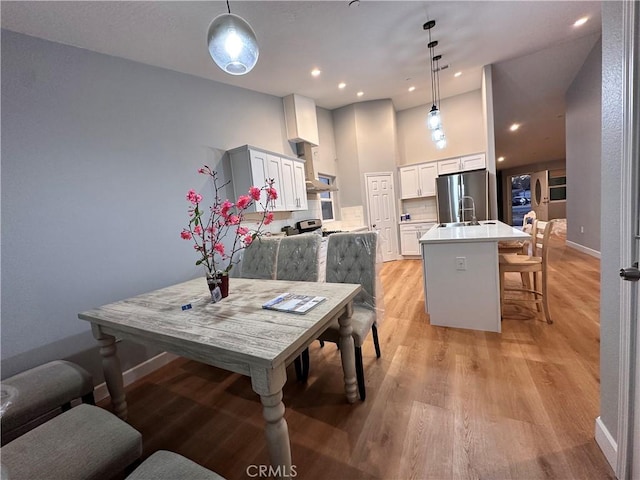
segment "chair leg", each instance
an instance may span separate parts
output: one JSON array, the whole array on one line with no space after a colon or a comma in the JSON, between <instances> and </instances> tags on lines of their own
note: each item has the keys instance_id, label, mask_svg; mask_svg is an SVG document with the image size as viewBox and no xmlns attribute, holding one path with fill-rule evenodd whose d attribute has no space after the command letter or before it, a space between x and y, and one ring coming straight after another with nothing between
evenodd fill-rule
<instances>
[{"instance_id":1,"label":"chair leg","mask_svg":"<svg viewBox=\"0 0 640 480\"><path fill-rule=\"evenodd\" d=\"M500 311L501 321L503 317L504 294L504 272L499 272L500 290Z\"/></svg>"},{"instance_id":2,"label":"chair leg","mask_svg":"<svg viewBox=\"0 0 640 480\"><path fill-rule=\"evenodd\" d=\"M541 291L541 272L536 272L532 275L534 275L534 289L537 293ZM536 308L538 312L542 312L543 311L543 307L540 303L544 303L544 298L543 296L542 302L538 301L536 303ZM536 300L540 300L537 298L541 295L537 295L535 296Z\"/></svg>"},{"instance_id":3,"label":"chair leg","mask_svg":"<svg viewBox=\"0 0 640 480\"><path fill-rule=\"evenodd\" d=\"M302 369L303 371L302 364L301 355L294 359L294 364L296 375L296 380L302 382L303 380L303 374Z\"/></svg>"},{"instance_id":4,"label":"chair leg","mask_svg":"<svg viewBox=\"0 0 640 480\"><path fill-rule=\"evenodd\" d=\"M94 393L92 392L89 393L81 397L82 403L88 404L91 405L95 405L95 400Z\"/></svg>"},{"instance_id":5,"label":"chair leg","mask_svg":"<svg viewBox=\"0 0 640 480\"><path fill-rule=\"evenodd\" d=\"M372 332L375 350L376 352L376 357L379 358L381 357L381 353L379 343L377 327L374 323L374 325L372 325Z\"/></svg>"},{"instance_id":6,"label":"chair leg","mask_svg":"<svg viewBox=\"0 0 640 480\"><path fill-rule=\"evenodd\" d=\"M301 356L302 364L302 371L303 381L306 382L308 378L310 368L310 364L309 349L307 348L302 352Z\"/></svg>"},{"instance_id":7,"label":"chair leg","mask_svg":"<svg viewBox=\"0 0 640 480\"><path fill-rule=\"evenodd\" d=\"M551 318L549 309L548 304L548 294L547 287L546 274L544 271L542 274L542 300L545 317L548 324L552 324L554 322Z\"/></svg>"},{"instance_id":8,"label":"chair leg","mask_svg":"<svg viewBox=\"0 0 640 480\"><path fill-rule=\"evenodd\" d=\"M366 397L365 383L364 378L363 362L362 355L362 351L361 347L355 347L355 352L356 374L359 393L360 398L363 402Z\"/></svg>"}]
</instances>

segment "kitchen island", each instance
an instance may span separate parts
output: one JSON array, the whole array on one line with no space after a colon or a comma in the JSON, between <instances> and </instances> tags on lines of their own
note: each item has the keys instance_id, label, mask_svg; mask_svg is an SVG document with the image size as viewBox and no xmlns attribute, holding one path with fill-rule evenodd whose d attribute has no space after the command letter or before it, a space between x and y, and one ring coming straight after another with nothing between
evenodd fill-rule
<instances>
[{"instance_id":1,"label":"kitchen island","mask_svg":"<svg viewBox=\"0 0 640 480\"><path fill-rule=\"evenodd\" d=\"M444 326L496 332L501 332L498 253L498 242L504 240L527 240L530 235L496 220L481 221L479 225L459 224L437 224L420 238L426 311L429 315L431 325Z\"/></svg>"}]
</instances>

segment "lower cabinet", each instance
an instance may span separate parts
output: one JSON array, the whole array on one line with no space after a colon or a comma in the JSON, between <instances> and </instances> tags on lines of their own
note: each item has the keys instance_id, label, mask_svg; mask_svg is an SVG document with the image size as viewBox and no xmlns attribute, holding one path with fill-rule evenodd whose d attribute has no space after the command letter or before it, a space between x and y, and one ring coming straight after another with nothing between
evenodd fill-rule
<instances>
[{"instance_id":1,"label":"lower cabinet","mask_svg":"<svg viewBox=\"0 0 640 480\"><path fill-rule=\"evenodd\" d=\"M417 223L404 225L400 225L400 231L401 253L403 255L413 255L417 256L421 255L419 240L429 229L436 224L431 222L427 222L425 223Z\"/></svg>"}]
</instances>

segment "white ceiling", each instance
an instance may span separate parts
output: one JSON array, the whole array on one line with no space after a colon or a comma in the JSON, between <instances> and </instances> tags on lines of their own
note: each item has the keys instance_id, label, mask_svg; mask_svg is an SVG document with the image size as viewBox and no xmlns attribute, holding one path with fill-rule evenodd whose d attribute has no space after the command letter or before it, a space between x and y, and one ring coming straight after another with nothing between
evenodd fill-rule
<instances>
[{"instance_id":1,"label":"white ceiling","mask_svg":"<svg viewBox=\"0 0 640 480\"><path fill-rule=\"evenodd\" d=\"M496 125L496 154L507 158L498 168L506 168L526 163L564 158L564 118L556 116L564 113L563 94L599 36L601 28L600 2L556 1L463 2L459 1L434 2L361 0L358 6L349 7L348 1L230 1L231 11L245 18L255 30L260 46L260 58L255 68L246 76L229 76L220 71L210 59L206 45L206 29L213 18L227 9L225 2L105 2L33 2L0 2L2 28L54 41L198 76L281 97L293 92L315 99L317 105L330 110L360 101L391 98L397 111L432 102L427 50L428 34L421 26L429 19L437 20L431 38L440 41L435 53L442 55L441 65L450 65L440 73L441 98L480 89L482 66L494 63L494 93ZM503 127L514 121L524 124L518 135L505 136ZM586 25L575 29L573 22L584 15L590 18ZM319 78L312 78L310 72L315 66L323 70ZM341 80L348 84L343 91L336 87ZM458 78L452 77L457 70L464 73ZM417 88L411 94L407 90L411 84ZM355 97L358 90L364 91L363 97Z\"/></svg>"}]
</instances>

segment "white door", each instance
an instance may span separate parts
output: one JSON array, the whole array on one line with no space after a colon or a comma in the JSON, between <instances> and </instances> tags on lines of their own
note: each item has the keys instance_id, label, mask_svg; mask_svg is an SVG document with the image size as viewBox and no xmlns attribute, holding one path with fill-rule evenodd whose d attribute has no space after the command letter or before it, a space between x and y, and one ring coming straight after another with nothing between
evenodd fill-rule
<instances>
[{"instance_id":1,"label":"white door","mask_svg":"<svg viewBox=\"0 0 640 480\"><path fill-rule=\"evenodd\" d=\"M308 205L306 193L306 188L304 167L304 163L295 161L293 162L294 178L294 184L296 192L296 196L298 200L298 210L308 210Z\"/></svg>"},{"instance_id":2,"label":"white door","mask_svg":"<svg viewBox=\"0 0 640 480\"><path fill-rule=\"evenodd\" d=\"M417 173L417 167L414 166L410 167L403 167L399 169L400 173L400 178L401 198L406 199L414 198L419 197L419 179Z\"/></svg>"},{"instance_id":3,"label":"white door","mask_svg":"<svg viewBox=\"0 0 640 480\"><path fill-rule=\"evenodd\" d=\"M280 157L271 154L267 154L266 158L267 160L267 168L268 178L273 179L274 182L273 185L277 192L282 192L282 174ZM273 209L279 211L284 210L284 204L282 195L278 195L278 197L273 203Z\"/></svg>"},{"instance_id":4,"label":"white door","mask_svg":"<svg viewBox=\"0 0 640 480\"><path fill-rule=\"evenodd\" d=\"M620 268L628 269L639 266L636 262L640 259L640 82L638 76L638 68L640 64L640 18L637 2L624 2L622 20L622 38L621 43L630 47L623 50L622 56L626 65L635 66L627 69L620 85L614 84L613 88L621 87L621 98L628 99L629 111L620 113L620 121L623 139L621 169L622 173L620 190L622 195L621 212L614 212L620 215ZM621 479L640 479L640 342L640 281L621 281L619 329L620 333L620 357L618 426L616 476ZM635 328L635 340L632 334ZM626 277L632 280L632 275Z\"/></svg>"},{"instance_id":5,"label":"white door","mask_svg":"<svg viewBox=\"0 0 640 480\"><path fill-rule=\"evenodd\" d=\"M436 194L436 177L438 176L437 163L433 162L425 165L420 165L418 169L419 182L420 186L420 197L435 196Z\"/></svg>"},{"instance_id":6,"label":"white door","mask_svg":"<svg viewBox=\"0 0 640 480\"><path fill-rule=\"evenodd\" d=\"M298 205L295 187L295 175L293 165L293 161L289 159L281 158L282 178L282 191L285 211L293 211L298 209Z\"/></svg>"},{"instance_id":7,"label":"white door","mask_svg":"<svg viewBox=\"0 0 640 480\"><path fill-rule=\"evenodd\" d=\"M548 205L549 201L548 194L548 171L543 171L531 174L530 178L531 198L531 208L535 211L537 220L548 221Z\"/></svg>"},{"instance_id":8,"label":"white door","mask_svg":"<svg viewBox=\"0 0 640 480\"><path fill-rule=\"evenodd\" d=\"M365 174L370 229L374 230L379 232L379 239L381 244L383 261L389 261L398 259L398 243L397 236L398 226L396 218L396 213L395 198L392 173L376 173L374 174Z\"/></svg>"}]
</instances>

